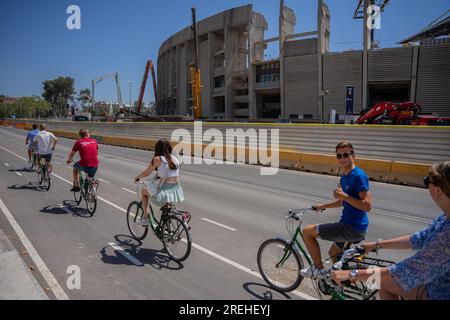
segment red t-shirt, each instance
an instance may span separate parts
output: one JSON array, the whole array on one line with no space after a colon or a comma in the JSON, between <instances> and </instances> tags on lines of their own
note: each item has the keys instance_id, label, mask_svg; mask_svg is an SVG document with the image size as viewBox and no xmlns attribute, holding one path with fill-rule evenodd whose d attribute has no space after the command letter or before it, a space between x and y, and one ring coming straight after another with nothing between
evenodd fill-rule
<instances>
[{"instance_id":1,"label":"red t-shirt","mask_svg":"<svg viewBox=\"0 0 450 320\"><path fill-rule=\"evenodd\" d=\"M98 157L98 149L97 140L90 138L84 138L77 141L74 145L72 151L80 153L80 166L85 167L98 167L99 162Z\"/></svg>"}]
</instances>

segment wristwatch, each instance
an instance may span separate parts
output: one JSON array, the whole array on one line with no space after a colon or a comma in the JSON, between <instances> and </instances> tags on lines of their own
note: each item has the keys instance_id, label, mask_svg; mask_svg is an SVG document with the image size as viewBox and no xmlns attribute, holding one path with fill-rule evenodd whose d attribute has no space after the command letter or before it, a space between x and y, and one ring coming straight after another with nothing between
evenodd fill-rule
<instances>
[{"instance_id":1,"label":"wristwatch","mask_svg":"<svg viewBox=\"0 0 450 320\"><path fill-rule=\"evenodd\" d=\"M381 243L382 239L378 239L380 240L377 240L376 245L376 251L380 251L378 250L382 249Z\"/></svg>"},{"instance_id":2,"label":"wristwatch","mask_svg":"<svg viewBox=\"0 0 450 320\"><path fill-rule=\"evenodd\" d=\"M358 269L353 269L350 273L350 278L352 281L356 281L357 280L357 276L359 271Z\"/></svg>"}]
</instances>

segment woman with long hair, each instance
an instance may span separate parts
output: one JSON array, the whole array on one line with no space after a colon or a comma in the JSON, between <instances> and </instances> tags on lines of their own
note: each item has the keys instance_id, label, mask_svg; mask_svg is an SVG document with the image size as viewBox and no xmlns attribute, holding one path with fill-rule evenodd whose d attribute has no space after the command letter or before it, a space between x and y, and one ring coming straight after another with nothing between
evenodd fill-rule
<instances>
[{"instance_id":1,"label":"woman with long hair","mask_svg":"<svg viewBox=\"0 0 450 320\"><path fill-rule=\"evenodd\" d=\"M162 139L157 142L155 146L155 153L153 158L146 169L134 178L135 182L150 175L154 170L158 170L158 177L160 177L160 184L158 187L158 192L155 194L150 194L149 189L149 184L152 182L148 180L145 183L145 187L142 192L142 204L144 212L144 216L142 220L137 223L143 226L148 226L150 221L148 209L149 205L149 199L156 205L162 208L171 204L184 201L183 191L180 182L180 164L178 158L172 155L172 146L168 140Z\"/></svg>"}]
</instances>

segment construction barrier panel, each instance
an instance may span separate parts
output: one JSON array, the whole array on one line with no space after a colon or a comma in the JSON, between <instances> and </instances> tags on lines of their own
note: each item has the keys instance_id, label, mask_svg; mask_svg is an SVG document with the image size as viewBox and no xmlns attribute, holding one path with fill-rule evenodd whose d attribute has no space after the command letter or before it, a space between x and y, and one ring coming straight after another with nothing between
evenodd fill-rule
<instances>
[{"instance_id":1,"label":"construction barrier panel","mask_svg":"<svg viewBox=\"0 0 450 320\"><path fill-rule=\"evenodd\" d=\"M356 158L356 165L366 172L366 174L373 180L381 182L388 182L389 176L391 172L392 161L384 160L367 159L361 158Z\"/></svg>"},{"instance_id":2,"label":"construction barrier panel","mask_svg":"<svg viewBox=\"0 0 450 320\"><path fill-rule=\"evenodd\" d=\"M307 153L302 153L299 169L310 172L327 174L332 175L338 175L339 171L339 166L335 156L319 154Z\"/></svg>"},{"instance_id":3,"label":"construction barrier panel","mask_svg":"<svg viewBox=\"0 0 450 320\"><path fill-rule=\"evenodd\" d=\"M390 183L402 184L407 185L413 186L424 187L424 183L423 178L428 175L428 172L431 166L431 165L422 164L405 162L399 162L393 161L390 174L388 181Z\"/></svg>"},{"instance_id":4,"label":"construction barrier panel","mask_svg":"<svg viewBox=\"0 0 450 320\"><path fill-rule=\"evenodd\" d=\"M293 169L300 169L302 157L301 153L296 151L280 150L279 153L279 160L280 168Z\"/></svg>"}]
</instances>

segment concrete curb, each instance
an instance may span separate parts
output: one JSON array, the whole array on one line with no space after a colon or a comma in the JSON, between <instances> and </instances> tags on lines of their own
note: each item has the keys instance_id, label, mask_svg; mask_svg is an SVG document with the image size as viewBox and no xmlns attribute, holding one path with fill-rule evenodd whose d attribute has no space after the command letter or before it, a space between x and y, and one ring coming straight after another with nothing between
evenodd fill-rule
<instances>
[{"instance_id":1,"label":"concrete curb","mask_svg":"<svg viewBox=\"0 0 450 320\"><path fill-rule=\"evenodd\" d=\"M0 227L0 300L49 300L49 298L32 274L20 255Z\"/></svg>"}]
</instances>

